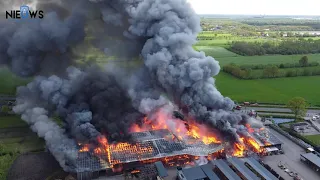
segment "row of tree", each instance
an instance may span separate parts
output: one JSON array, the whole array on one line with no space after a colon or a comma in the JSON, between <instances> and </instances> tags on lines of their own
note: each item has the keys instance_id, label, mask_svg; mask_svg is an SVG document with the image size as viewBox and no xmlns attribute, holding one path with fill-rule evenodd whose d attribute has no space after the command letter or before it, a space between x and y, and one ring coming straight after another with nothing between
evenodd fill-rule
<instances>
[{"instance_id":1,"label":"row of tree","mask_svg":"<svg viewBox=\"0 0 320 180\"><path fill-rule=\"evenodd\" d=\"M308 40L300 39L298 40L286 40L279 42L250 42L240 41L232 42L231 46L230 46L229 50L238 54L246 56L262 55L271 54L279 54L286 55L301 54L320 53L320 40L314 40L310 39Z\"/></svg>"},{"instance_id":2,"label":"row of tree","mask_svg":"<svg viewBox=\"0 0 320 180\"><path fill-rule=\"evenodd\" d=\"M318 62L309 62L308 58L307 56L303 56L299 61L298 63L283 63L275 65L273 66L276 66L281 69L292 68L310 67L315 67L320 65ZM240 68L243 69L254 69L252 70L264 69L268 67L268 66L272 66L272 64L258 64L254 65L250 64L245 64L247 65L240 65Z\"/></svg>"},{"instance_id":3,"label":"row of tree","mask_svg":"<svg viewBox=\"0 0 320 180\"><path fill-rule=\"evenodd\" d=\"M233 64L228 64L230 65L226 65L223 67L223 71L236 77L240 79L253 79L274 78L287 77L308 76L313 76L320 75L320 66L318 66L314 68L299 68L281 69L277 66L273 65L268 66L261 70L254 70L250 68L241 68L240 66Z\"/></svg>"},{"instance_id":4,"label":"row of tree","mask_svg":"<svg viewBox=\"0 0 320 180\"><path fill-rule=\"evenodd\" d=\"M276 19L272 19L263 18L259 19L246 19L241 21L242 23L255 26L273 25L280 26L307 26L311 27L315 29L320 29L320 20L315 20L297 19L288 19L290 18L282 19L278 18Z\"/></svg>"}]
</instances>

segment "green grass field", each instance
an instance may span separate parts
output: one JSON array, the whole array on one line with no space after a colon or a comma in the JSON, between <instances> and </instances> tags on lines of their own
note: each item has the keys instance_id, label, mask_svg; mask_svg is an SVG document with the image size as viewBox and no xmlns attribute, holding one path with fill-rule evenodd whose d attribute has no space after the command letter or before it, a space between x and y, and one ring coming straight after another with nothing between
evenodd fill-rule
<instances>
[{"instance_id":1,"label":"green grass field","mask_svg":"<svg viewBox=\"0 0 320 180\"><path fill-rule=\"evenodd\" d=\"M4 128L19 127L27 127L27 124L23 121L21 120L19 116L0 116L0 128Z\"/></svg>"},{"instance_id":2,"label":"green grass field","mask_svg":"<svg viewBox=\"0 0 320 180\"><path fill-rule=\"evenodd\" d=\"M233 41L238 41L255 42L262 42L271 41L275 41L274 39L258 38L247 38L235 37L231 37L227 39L225 38L219 38L211 40L200 40L194 45L197 46L220 46L225 47L229 45Z\"/></svg>"},{"instance_id":3,"label":"green grass field","mask_svg":"<svg viewBox=\"0 0 320 180\"><path fill-rule=\"evenodd\" d=\"M312 142L317 145L320 145L320 135L310 135L306 136L303 136Z\"/></svg>"},{"instance_id":4,"label":"green grass field","mask_svg":"<svg viewBox=\"0 0 320 180\"><path fill-rule=\"evenodd\" d=\"M320 81L320 76L299 77L287 78L266 79L248 80L243 80L237 79L225 73L221 72L216 78L216 85L219 91L225 96L227 96L234 100L241 102L242 101L260 102L271 103L281 103L285 104L292 98L298 96L304 97L307 101L313 105L320 105L320 98L319 100L320 92L320 83L316 83Z\"/></svg>"},{"instance_id":5,"label":"green grass field","mask_svg":"<svg viewBox=\"0 0 320 180\"><path fill-rule=\"evenodd\" d=\"M215 59L219 61L220 65L223 66L227 64L234 63L240 65L249 65L268 64L273 64L298 63L302 56L305 56L303 55L277 55L255 56L241 56L226 49L222 47L212 46L201 46L197 45L193 47L198 51L202 51L206 53L206 55L214 57ZM308 58L309 58L309 62L319 62L320 64L320 54L307 54Z\"/></svg>"},{"instance_id":6,"label":"green grass field","mask_svg":"<svg viewBox=\"0 0 320 180\"><path fill-rule=\"evenodd\" d=\"M211 56L215 58L219 58L232 57L236 57L241 56L228 50L222 47L208 46L194 46L194 47L196 50L205 52L207 56Z\"/></svg>"},{"instance_id":7,"label":"green grass field","mask_svg":"<svg viewBox=\"0 0 320 180\"><path fill-rule=\"evenodd\" d=\"M0 94L5 94L14 95L17 87L23 85L27 84L30 80L31 79L25 79L18 77L10 72L7 68L0 68Z\"/></svg>"}]
</instances>

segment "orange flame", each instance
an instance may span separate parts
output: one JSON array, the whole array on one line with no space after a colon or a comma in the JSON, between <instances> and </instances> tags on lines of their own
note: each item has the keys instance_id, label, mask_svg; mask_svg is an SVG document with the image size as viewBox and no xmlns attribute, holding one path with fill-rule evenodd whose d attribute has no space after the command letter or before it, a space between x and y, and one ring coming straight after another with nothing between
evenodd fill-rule
<instances>
[{"instance_id":1,"label":"orange flame","mask_svg":"<svg viewBox=\"0 0 320 180\"><path fill-rule=\"evenodd\" d=\"M183 121L179 119L174 119L169 115L160 110L154 114L153 119L155 120L151 120L146 117L144 118L142 127L137 124L134 124L130 129L131 132L141 132L151 130L167 129L178 137L179 140L183 139L183 137L188 137L186 136L193 137L194 139L198 139L200 140L205 144L217 143L221 143L221 141L217 139L217 137L205 126L198 124L193 121L189 122L188 126L190 127L187 130L186 126L186 122Z\"/></svg>"},{"instance_id":2,"label":"orange flame","mask_svg":"<svg viewBox=\"0 0 320 180\"><path fill-rule=\"evenodd\" d=\"M233 156L240 157L244 157L244 152L246 148L244 144L243 145L244 141L244 138L242 138L244 137L240 138L240 142L236 142L234 145L234 149Z\"/></svg>"},{"instance_id":3,"label":"orange flame","mask_svg":"<svg viewBox=\"0 0 320 180\"><path fill-rule=\"evenodd\" d=\"M264 152L263 151L263 147L262 149L260 146L253 138L249 137L246 139L248 143L255 151L255 152L260 153Z\"/></svg>"},{"instance_id":4,"label":"orange flame","mask_svg":"<svg viewBox=\"0 0 320 180\"><path fill-rule=\"evenodd\" d=\"M81 152L89 152L89 146L87 144L83 145L83 147L78 151Z\"/></svg>"}]
</instances>

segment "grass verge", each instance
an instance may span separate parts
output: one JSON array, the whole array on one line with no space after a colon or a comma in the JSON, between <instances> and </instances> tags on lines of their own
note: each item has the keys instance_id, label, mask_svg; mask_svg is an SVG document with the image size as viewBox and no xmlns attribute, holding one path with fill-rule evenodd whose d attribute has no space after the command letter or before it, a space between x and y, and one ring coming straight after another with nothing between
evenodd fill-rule
<instances>
[{"instance_id":1,"label":"grass verge","mask_svg":"<svg viewBox=\"0 0 320 180\"><path fill-rule=\"evenodd\" d=\"M317 146L320 146L320 135L306 135L308 136L304 136L304 137L313 143Z\"/></svg>"}]
</instances>

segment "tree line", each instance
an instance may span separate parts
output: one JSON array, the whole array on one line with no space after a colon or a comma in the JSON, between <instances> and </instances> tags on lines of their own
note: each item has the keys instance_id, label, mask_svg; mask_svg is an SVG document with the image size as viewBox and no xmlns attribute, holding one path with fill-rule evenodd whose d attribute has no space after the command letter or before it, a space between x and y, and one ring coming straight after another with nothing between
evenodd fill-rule
<instances>
[{"instance_id":1,"label":"tree line","mask_svg":"<svg viewBox=\"0 0 320 180\"><path fill-rule=\"evenodd\" d=\"M319 66L320 64L317 62L308 62L307 56L304 56L304 57L300 59L299 63L283 63L274 65L270 64L261 64L251 65L253 64L240 65L238 66L242 69L250 69L255 70L264 69L269 66L275 66L281 69L292 68L310 67L312 67ZM306 58L306 60L303 59Z\"/></svg>"},{"instance_id":2,"label":"tree line","mask_svg":"<svg viewBox=\"0 0 320 180\"><path fill-rule=\"evenodd\" d=\"M320 20L310 20L300 19L302 20L296 19L247 19L241 21L242 23L255 26L273 25L282 26L307 26L311 27L315 29L319 29L320 27Z\"/></svg>"},{"instance_id":3,"label":"tree line","mask_svg":"<svg viewBox=\"0 0 320 180\"><path fill-rule=\"evenodd\" d=\"M289 55L298 54L309 54L320 53L320 40L315 40L309 39L307 40L301 39L297 40L286 40L279 42L250 42L240 41L232 42L230 47L229 50L235 53L246 56L262 55L273 54Z\"/></svg>"},{"instance_id":4,"label":"tree line","mask_svg":"<svg viewBox=\"0 0 320 180\"><path fill-rule=\"evenodd\" d=\"M223 71L236 77L240 79L256 79L271 78L290 77L305 76L309 76L320 75L320 67L318 63L318 66L311 67L309 62L308 64L308 60L307 56L303 56L300 60L299 62L299 66L298 66L294 68L284 68L282 65L284 64L276 65L257 65L258 68L254 69L249 67L251 65L241 66L232 63L227 65L223 66Z\"/></svg>"}]
</instances>

